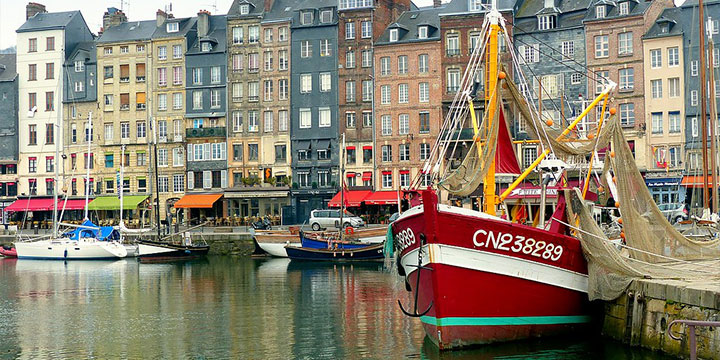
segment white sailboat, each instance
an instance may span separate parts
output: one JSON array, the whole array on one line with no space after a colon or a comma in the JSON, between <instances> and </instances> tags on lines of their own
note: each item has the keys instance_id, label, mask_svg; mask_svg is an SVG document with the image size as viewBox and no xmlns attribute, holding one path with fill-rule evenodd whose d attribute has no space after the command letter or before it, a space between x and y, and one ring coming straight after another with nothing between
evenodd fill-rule
<instances>
[{"instance_id":1,"label":"white sailboat","mask_svg":"<svg viewBox=\"0 0 720 360\"><path fill-rule=\"evenodd\" d=\"M59 229L61 225L57 209L58 195L58 165L55 169L54 193L53 228L51 235L24 241L15 241L15 247L19 259L77 260L104 259L116 259L126 257L129 252L122 243L121 235L114 230L107 232L89 222L87 206L89 200L88 196L90 183L89 178L89 166L86 174L85 201L85 222L81 225L61 224L67 227L75 228L75 230L60 234ZM92 129L92 112L88 116L88 129ZM59 141L56 145L56 159L60 159L59 152ZM55 126L60 127L61 109L58 113L58 120ZM91 138L88 138L88 154L90 145ZM88 130L91 135L92 130Z\"/></svg>"}]
</instances>

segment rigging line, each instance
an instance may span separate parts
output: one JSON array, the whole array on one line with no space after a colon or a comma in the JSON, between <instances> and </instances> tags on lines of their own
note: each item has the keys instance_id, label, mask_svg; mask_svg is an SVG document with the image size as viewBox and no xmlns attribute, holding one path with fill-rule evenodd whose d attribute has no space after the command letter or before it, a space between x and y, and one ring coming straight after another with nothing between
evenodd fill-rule
<instances>
[{"instance_id":1,"label":"rigging line","mask_svg":"<svg viewBox=\"0 0 720 360\"><path fill-rule=\"evenodd\" d=\"M535 36L531 33L514 24L510 24L516 31L514 34L517 35L517 30L521 31L523 33L520 35L526 35L532 38L537 41L541 44L546 46L554 52L560 53L562 58L562 52L557 50L550 44L546 42L541 40ZM591 68L579 62L573 58L567 58L570 62L574 63L586 71L581 73L589 79L597 82L597 80L592 78L588 75L588 71L594 73ZM577 70L571 67L565 62L559 61L551 56L546 54L549 57L553 60L570 69L577 71ZM515 38L514 41L519 41L527 45L528 43L518 38ZM541 53L545 53L537 49Z\"/></svg>"}]
</instances>

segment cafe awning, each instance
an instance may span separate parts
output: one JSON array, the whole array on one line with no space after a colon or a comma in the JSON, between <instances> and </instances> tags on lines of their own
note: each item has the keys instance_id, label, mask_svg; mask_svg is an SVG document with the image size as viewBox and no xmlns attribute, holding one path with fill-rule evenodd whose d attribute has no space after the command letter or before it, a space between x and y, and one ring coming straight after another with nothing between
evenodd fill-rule
<instances>
[{"instance_id":1,"label":"cafe awning","mask_svg":"<svg viewBox=\"0 0 720 360\"><path fill-rule=\"evenodd\" d=\"M53 198L36 198L34 199L21 199L17 200L5 209L6 212L31 211L53 211ZM85 206L85 199L74 199L66 200L58 199L58 210L62 210L64 206L64 210L82 210Z\"/></svg>"},{"instance_id":2,"label":"cafe awning","mask_svg":"<svg viewBox=\"0 0 720 360\"><path fill-rule=\"evenodd\" d=\"M92 202L88 204L88 210L120 210L120 199L116 196L99 196ZM128 195L123 197L123 209L136 209L139 205L141 203L149 197L145 195Z\"/></svg>"},{"instance_id":3,"label":"cafe awning","mask_svg":"<svg viewBox=\"0 0 720 360\"><path fill-rule=\"evenodd\" d=\"M394 205L398 204L398 193L395 191L378 191L374 192L364 199L365 205Z\"/></svg>"},{"instance_id":4,"label":"cafe awning","mask_svg":"<svg viewBox=\"0 0 720 360\"><path fill-rule=\"evenodd\" d=\"M214 203L221 198L224 194L188 194L184 196L174 204L174 208L212 208Z\"/></svg>"},{"instance_id":5,"label":"cafe awning","mask_svg":"<svg viewBox=\"0 0 720 360\"><path fill-rule=\"evenodd\" d=\"M355 207L360 206L363 201L366 197L373 192L369 190L346 190L344 195L344 199L346 206L351 207ZM330 207L341 207L341 192L338 192L330 201L328 205Z\"/></svg>"},{"instance_id":6,"label":"cafe awning","mask_svg":"<svg viewBox=\"0 0 720 360\"><path fill-rule=\"evenodd\" d=\"M700 188L704 187L704 183L703 176L701 175L692 175L688 176L685 176L682 180L681 185L685 187ZM712 187L712 176L707 176L708 182L708 187Z\"/></svg>"}]
</instances>

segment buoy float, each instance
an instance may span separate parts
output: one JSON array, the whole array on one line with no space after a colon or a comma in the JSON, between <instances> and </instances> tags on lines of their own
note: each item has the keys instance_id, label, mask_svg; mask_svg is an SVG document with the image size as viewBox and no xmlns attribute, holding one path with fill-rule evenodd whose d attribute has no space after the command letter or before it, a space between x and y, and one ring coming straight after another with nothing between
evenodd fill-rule
<instances>
[{"instance_id":1,"label":"buoy float","mask_svg":"<svg viewBox=\"0 0 720 360\"><path fill-rule=\"evenodd\" d=\"M619 208L620 207L620 203L619 202L615 202L614 204L616 208Z\"/></svg>"},{"instance_id":2,"label":"buoy float","mask_svg":"<svg viewBox=\"0 0 720 360\"><path fill-rule=\"evenodd\" d=\"M620 234L620 237L623 239L625 239L626 236L623 230Z\"/></svg>"},{"instance_id":3,"label":"buoy float","mask_svg":"<svg viewBox=\"0 0 720 360\"><path fill-rule=\"evenodd\" d=\"M622 218L618 218L617 220L618 224L623 224L623 222Z\"/></svg>"},{"instance_id":4,"label":"buoy float","mask_svg":"<svg viewBox=\"0 0 720 360\"><path fill-rule=\"evenodd\" d=\"M547 126L552 127L554 123L552 119L547 119L545 122Z\"/></svg>"},{"instance_id":5,"label":"buoy float","mask_svg":"<svg viewBox=\"0 0 720 360\"><path fill-rule=\"evenodd\" d=\"M593 133L589 133L587 136L588 139L593 139L595 136L595 134Z\"/></svg>"},{"instance_id":6,"label":"buoy float","mask_svg":"<svg viewBox=\"0 0 720 360\"><path fill-rule=\"evenodd\" d=\"M612 106L609 110L609 112L611 115L615 115L617 111L617 109L613 107Z\"/></svg>"},{"instance_id":7,"label":"buoy float","mask_svg":"<svg viewBox=\"0 0 720 360\"><path fill-rule=\"evenodd\" d=\"M501 79L501 80L506 78L506 73L502 71L501 70L498 74L498 78Z\"/></svg>"},{"instance_id":8,"label":"buoy float","mask_svg":"<svg viewBox=\"0 0 720 360\"><path fill-rule=\"evenodd\" d=\"M617 183L617 180L615 176L614 175L612 179L614 183Z\"/></svg>"},{"instance_id":9,"label":"buoy float","mask_svg":"<svg viewBox=\"0 0 720 360\"><path fill-rule=\"evenodd\" d=\"M616 152L612 151L611 150L610 155L613 159L615 157L615 153Z\"/></svg>"},{"instance_id":10,"label":"buoy float","mask_svg":"<svg viewBox=\"0 0 720 360\"><path fill-rule=\"evenodd\" d=\"M354 229L351 227L347 227L345 230L345 234L348 235L354 234Z\"/></svg>"}]
</instances>

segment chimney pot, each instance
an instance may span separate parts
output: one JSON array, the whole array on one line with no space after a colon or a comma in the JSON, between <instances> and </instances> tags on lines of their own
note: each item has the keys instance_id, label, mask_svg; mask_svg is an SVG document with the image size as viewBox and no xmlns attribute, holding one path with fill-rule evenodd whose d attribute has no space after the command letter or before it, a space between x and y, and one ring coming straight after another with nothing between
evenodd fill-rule
<instances>
[{"instance_id":1,"label":"chimney pot","mask_svg":"<svg viewBox=\"0 0 720 360\"><path fill-rule=\"evenodd\" d=\"M45 13L47 12L46 7L42 4L34 2L29 2L26 6L26 20L32 17L38 13Z\"/></svg>"}]
</instances>

